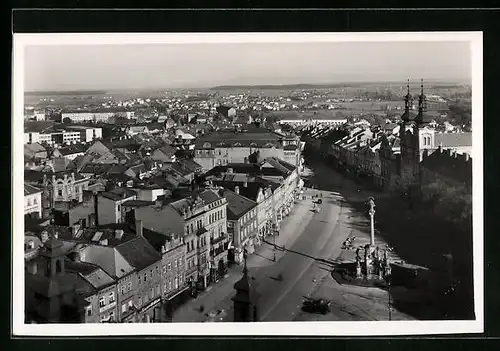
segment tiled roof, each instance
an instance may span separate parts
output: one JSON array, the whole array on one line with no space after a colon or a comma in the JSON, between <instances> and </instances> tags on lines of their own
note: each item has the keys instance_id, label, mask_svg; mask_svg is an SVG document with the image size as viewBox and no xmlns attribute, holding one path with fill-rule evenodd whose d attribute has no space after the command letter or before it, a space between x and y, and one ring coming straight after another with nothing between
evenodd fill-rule
<instances>
[{"instance_id":1,"label":"tiled roof","mask_svg":"<svg viewBox=\"0 0 500 351\"><path fill-rule=\"evenodd\" d=\"M80 274L91 286L97 289L113 284L115 280L99 266L91 263L81 262L77 262L69 260L66 260L65 264L65 268L69 271L75 272Z\"/></svg>"},{"instance_id":2,"label":"tiled roof","mask_svg":"<svg viewBox=\"0 0 500 351\"><path fill-rule=\"evenodd\" d=\"M64 156L71 155L77 153L84 153L88 148L88 146L83 144L76 144L74 145L66 146L59 149L59 152Z\"/></svg>"},{"instance_id":3,"label":"tiled roof","mask_svg":"<svg viewBox=\"0 0 500 351\"><path fill-rule=\"evenodd\" d=\"M30 151L34 153L41 152L45 152L47 151L46 148L39 143L32 143L30 144L24 144L24 148L29 150Z\"/></svg>"},{"instance_id":4,"label":"tiled roof","mask_svg":"<svg viewBox=\"0 0 500 351\"><path fill-rule=\"evenodd\" d=\"M80 169L81 174L82 173L88 173L97 175L105 173L107 173L109 170L113 165L109 164L91 163L87 164Z\"/></svg>"},{"instance_id":5,"label":"tiled roof","mask_svg":"<svg viewBox=\"0 0 500 351\"><path fill-rule=\"evenodd\" d=\"M220 190L224 197L227 201L227 218L230 220L236 220L238 219L247 212L253 208L257 205L257 203L247 198L242 195L238 194L231 190L227 189Z\"/></svg>"},{"instance_id":6,"label":"tiled roof","mask_svg":"<svg viewBox=\"0 0 500 351\"><path fill-rule=\"evenodd\" d=\"M435 133L435 145L437 146L442 145L443 148L448 148L464 146L472 146L472 135L471 131L466 133Z\"/></svg>"},{"instance_id":7,"label":"tiled roof","mask_svg":"<svg viewBox=\"0 0 500 351\"><path fill-rule=\"evenodd\" d=\"M101 196L116 201L136 196L135 192L126 188L118 188L110 191L101 193Z\"/></svg>"},{"instance_id":8,"label":"tiled roof","mask_svg":"<svg viewBox=\"0 0 500 351\"><path fill-rule=\"evenodd\" d=\"M25 196L30 195L37 193L39 193L43 191L31 185L25 183L24 186L24 194Z\"/></svg>"},{"instance_id":9,"label":"tiled roof","mask_svg":"<svg viewBox=\"0 0 500 351\"><path fill-rule=\"evenodd\" d=\"M161 257L151 244L143 237L137 237L127 242L122 244L117 247L118 252L133 266L138 270L141 270L161 260Z\"/></svg>"},{"instance_id":10,"label":"tiled roof","mask_svg":"<svg viewBox=\"0 0 500 351\"><path fill-rule=\"evenodd\" d=\"M213 183L214 185L218 186L235 191L236 187L240 188L239 189L239 195L243 196L253 201L257 201L259 190L263 188L261 184L253 182L247 182L245 187L243 182L234 181L230 180L214 180Z\"/></svg>"},{"instance_id":11,"label":"tiled roof","mask_svg":"<svg viewBox=\"0 0 500 351\"><path fill-rule=\"evenodd\" d=\"M208 189L200 192L199 195L205 202L207 204L214 202L221 199L221 198L217 193L212 190Z\"/></svg>"},{"instance_id":12,"label":"tiled roof","mask_svg":"<svg viewBox=\"0 0 500 351\"><path fill-rule=\"evenodd\" d=\"M281 142L282 136L269 130L261 128L255 128L245 132L213 132L202 136L197 139L195 145L199 149L203 148L226 147L247 147L251 146L260 147L281 147Z\"/></svg>"}]
</instances>

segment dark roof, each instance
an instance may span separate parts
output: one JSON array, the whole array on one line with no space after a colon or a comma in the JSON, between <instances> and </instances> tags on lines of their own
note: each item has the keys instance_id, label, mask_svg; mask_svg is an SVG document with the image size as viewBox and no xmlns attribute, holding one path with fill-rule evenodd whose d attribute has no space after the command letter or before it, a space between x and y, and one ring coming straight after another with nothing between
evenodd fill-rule
<instances>
[{"instance_id":1,"label":"dark roof","mask_svg":"<svg viewBox=\"0 0 500 351\"><path fill-rule=\"evenodd\" d=\"M454 180L461 183L471 184L472 180L472 160L466 161L464 155L450 154L448 150L440 150L438 149L429 155L423 157L422 166L428 170Z\"/></svg>"},{"instance_id":2,"label":"dark roof","mask_svg":"<svg viewBox=\"0 0 500 351\"><path fill-rule=\"evenodd\" d=\"M195 145L197 149L207 148L210 149L217 147L225 147L234 146L247 147L251 146L258 147L281 147L281 141L284 137L277 133L263 128L253 128L245 132L233 132L229 131L207 133L197 138Z\"/></svg>"},{"instance_id":3,"label":"dark roof","mask_svg":"<svg viewBox=\"0 0 500 351\"><path fill-rule=\"evenodd\" d=\"M193 171L196 171L202 169L203 167L192 159L190 158L185 158L178 161L185 166L187 168Z\"/></svg>"},{"instance_id":4,"label":"dark roof","mask_svg":"<svg viewBox=\"0 0 500 351\"><path fill-rule=\"evenodd\" d=\"M141 270L161 260L162 257L158 253L152 245L143 237L135 237L135 238L118 246L117 245L117 249L122 256L133 266L138 270Z\"/></svg>"},{"instance_id":5,"label":"dark roof","mask_svg":"<svg viewBox=\"0 0 500 351\"><path fill-rule=\"evenodd\" d=\"M31 185L25 183L24 186L24 195L31 195L36 193L40 193L43 191Z\"/></svg>"},{"instance_id":6,"label":"dark roof","mask_svg":"<svg viewBox=\"0 0 500 351\"><path fill-rule=\"evenodd\" d=\"M122 206L135 207L140 207L149 206L154 204L154 201L138 200L129 200L123 203L122 202Z\"/></svg>"},{"instance_id":7,"label":"dark roof","mask_svg":"<svg viewBox=\"0 0 500 351\"><path fill-rule=\"evenodd\" d=\"M100 174L107 173L109 170L113 165L109 164L91 163L83 166L80 170L81 173L86 173L98 175Z\"/></svg>"},{"instance_id":8,"label":"dark roof","mask_svg":"<svg viewBox=\"0 0 500 351\"><path fill-rule=\"evenodd\" d=\"M44 174L46 176L49 181L53 175L57 178L63 178L66 173L69 176L71 176L72 172L65 171L59 172L44 172L32 170L25 170L24 173L24 178L26 182L43 184L41 183L43 183ZM76 181L86 179L86 178L76 172L74 172L75 179Z\"/></svg>"},{"instance_id":9,"label":"dark roof","mask_svg":"<svg viewBox=\"0 0 500 351\"><path fill-rule=\"evenodd\" d=\"M157 149L157 150L170 157L175 155L177 149L167 144L166 144Z\"/></svg>"},{"instance_id":10,"label":"dark roof","mask_svg":"<svg viewBox=\"0 0 500 351\"><path fill-rule=\"evenodd\" d=\"M257 201L257 197L260 189L264 188L261 184L253 182L247 182L247 184L245 187L243 182L236 181L222 180L214 180L213 183L214 185L218 186L235 191L236 187L240 188L239 189L239 195L243 196L253 201Z\"/></svg>"},{"instance_id":11,"label":"dark roof","mask_svg":"<svg viewBox=\"0 0 500 351\"><path fill-rule=\"evenodd\" d=\"M239 173L252 175L256 176L285 177L289 171L285 171L284 166L278 168L264 167L261 168L259 164L243 163L230 163L230 164L218 166L215 167L205 173L207 176L212 175L219 175L223 173L227 173L228 169L232 169L232 173ZM273 166L277 162L273 162ZM287 165L294 166L287 163Z\"/></svg>"},{"instance_id":12,"label":"dark roof","mask_svg":"<svg viewBox=\"0 0 500 351\"><path fill-rule=\"evenodd\" d=\"M83 144L76 144L74 145L66 146L59 149L59 152L64 156L73 154L78 153L84 153L88 148L88 146Z\"/></svg>"},{"instance_id":13,"label":"dark roof","mask_svg":"<svg viewBox=\"0 0 500 351\"><path fill-rule=\"evenodd\" d=\"M136 196L135 192L129 189L125 188L117 188L110 191L101 193L101 196L116 201L120 200L134 196Z\"/></svg>"},{"instance_id":14,"label":"dark roof","mask_svg":"<svg viewBox=\"0 0 500 351\"><path fill-rule=\"evenodd\" d=\"M171 237L155 231L151 230L147 228L143 228L143 234L146 239L149 243L157 252L161 252L162 247L165 243L165 241L170 240L171 240Z\"/></svg>"},{"instance_id":15,"label":"dark roof","mask_svg":"<svg viewBox=\"0 0 500 351\"><path fill-rule=\"evenodd\" d=\"M204 190L199 192L199 195L205 202L207 204L214 202L221 199L221 197L215 192L211 190Z\"/></svg>"},{"instance_id":16,"label":"dark roof","mask_svg":"<svg viewBox=\"0 0 500 351\"><path fill-rule=\"evenodd\" d=\"M258 204L248 198L247 198L242 195L238 194L231 190L227 189L222 189L221 193L227 201L227 218L230 220L236 220L253 208Z\"/></svg>"}]
</instances>

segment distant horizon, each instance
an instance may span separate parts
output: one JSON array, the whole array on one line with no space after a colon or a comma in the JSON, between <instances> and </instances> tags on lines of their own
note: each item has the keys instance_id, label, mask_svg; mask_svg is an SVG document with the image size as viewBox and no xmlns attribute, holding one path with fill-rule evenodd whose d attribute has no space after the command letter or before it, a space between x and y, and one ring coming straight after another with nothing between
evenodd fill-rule
<instances>
[{"instance_id":1,"label":"distant horizon","mask_svg":"<svg viewBox=\"0 0 500 351\"><path fill-rule=\"evenodd\" d=\"M349 86L350 84L355 85L366 84L364 85L377 84L391 84L389 85L400 84L402 87L407 85L407 80L375 80L371 81L353 80L352 81L324 82L304 82L300 81L295 83L291 83L237 84L239 83L223 84L201 85L197 86L193 85L164 87L144 87L140 88L130 87L127 88L99 87L80 89L45 89L25 91L25 94L38 93L43 93L88 92L107 92L135 91L140 92L151 91L174 90L206 90L215 89L219 87L232 87L239 88L241 87L259 89L259 87L282 87L284 88L303 85L306 86L318 86L327 88L328 86L339 85ZM466 82L465 79L424 79L424 86L426 83L438 84L472 85L471 81ZM410 87L420 87L421 82L419 78L412 81L410 78Z\"/></svg>"},{"instance_id":2,"label":"distant horizon","mask_svg":"<svg viewBox=\"0 0 500 351\"><path fill-rule=\"evenodd\" d=\"M207 89L217 86L235 86L310 84L325 84L379 82L406 82L407 78L416 83L422 78L426 81L471 81L472 74L471 51L470 43L466 41L417 42L313 42L291 43L240 43L134 44L90 45L29 45L24 48L24 91L132 90Z\"/></svg>"}]
</instances>

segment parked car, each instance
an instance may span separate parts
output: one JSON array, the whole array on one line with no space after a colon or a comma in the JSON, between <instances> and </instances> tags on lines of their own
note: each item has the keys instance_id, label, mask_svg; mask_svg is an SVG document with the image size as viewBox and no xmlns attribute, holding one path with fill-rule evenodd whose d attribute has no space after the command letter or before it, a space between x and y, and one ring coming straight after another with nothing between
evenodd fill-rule
<instances>
[{"instance_id":1,"label":"parked car","mask_svg":"<svg viewBox=\"0 0 500 351\"><path fill-rule=\"evenodd\" d=\"M328 301L321 299L307 299L303 301L302 309L304 312L311 313L316 313L324 315L330 312L330 301Z\"/></svg>"}]
</instances>

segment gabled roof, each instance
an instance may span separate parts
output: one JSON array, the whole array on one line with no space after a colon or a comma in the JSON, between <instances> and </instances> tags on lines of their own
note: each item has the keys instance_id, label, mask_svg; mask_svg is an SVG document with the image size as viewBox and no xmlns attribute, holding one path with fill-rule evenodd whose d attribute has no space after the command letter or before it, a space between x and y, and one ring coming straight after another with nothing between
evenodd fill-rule
<instances>
[{"instance_id":1,"label":"gabled roof","mask_svg":"<svg viewBox=\"0 0 500 351\"><path fill-rule=\"evenodd\" d=\"M118 252L133 266L138 270L144 269L161 260L162 258L151 244L143 237L137 237L116 247Z\"/></svg>"},{"instance_id":2,"label":"gabled roof","mask_svg":"<svg viewBox=\"0 0 500 351\"><path fill-rule=\"evenodd\" d=\"M31 185L25 183L24 186L24 194L25 196L34 194L43 192L42 191L42 190L35 187Z\"/></svg>"},{"instance_id":3,"label":"gabled roof","mask_svg":"<svg viewBox=\"0 0 500 351\"><path fill-rule=\"evenodd\" d=\"M66 270L77 273L90 284L93 288L98 289L112 284L116 281L99 266L91 263L66 260L65 265Z\"/></svg>"},{"instance_id":4,"label":"gabled roof","mask_svg":"<svg viewBox=\"0 0 500 351\"><path fill-rule=\"evenodd\" d=\"M88 146L83 144L76 144L74 145L66 146L59 149L59 152L62 154L60 155L66 156L78 153L84 153L88 148Z\"/></svg>"},{"instance_id":5,"label":"gabled roof","mask_svg":"<svg viewBox=\"0 0 500 351\"><path fill-rule=\"evenodd\" d=\"M41 152L45 152L47 151L45 147L39 143L32 143L30 144L24 144L24 148L34 153Z\"/></svg>"},{"instance_id":6,"label":"gabled roof","mask_svg":"<svg viewBox=\"0 0 500 351\"><path fill-rule=\"evenodd\" d=\"M125 188L117 188L108 192L104 192L100 194L102 196L111 200L116 201L136 196L135 192L129 189Z\"/></svg>"},{"instance_id":7,"label":"gabled roof","mask_svg":"<svg viewBox=\"0 0 500 351\"><path fill-rule=\"evenodd\" d=\"M236 220L253 208L258 204L254 201L234 192L234 191L227 189L222 189L221 192L222 196L226 199L227 203L227 218L230 220Z\"/></svg>"}]
</instances>

